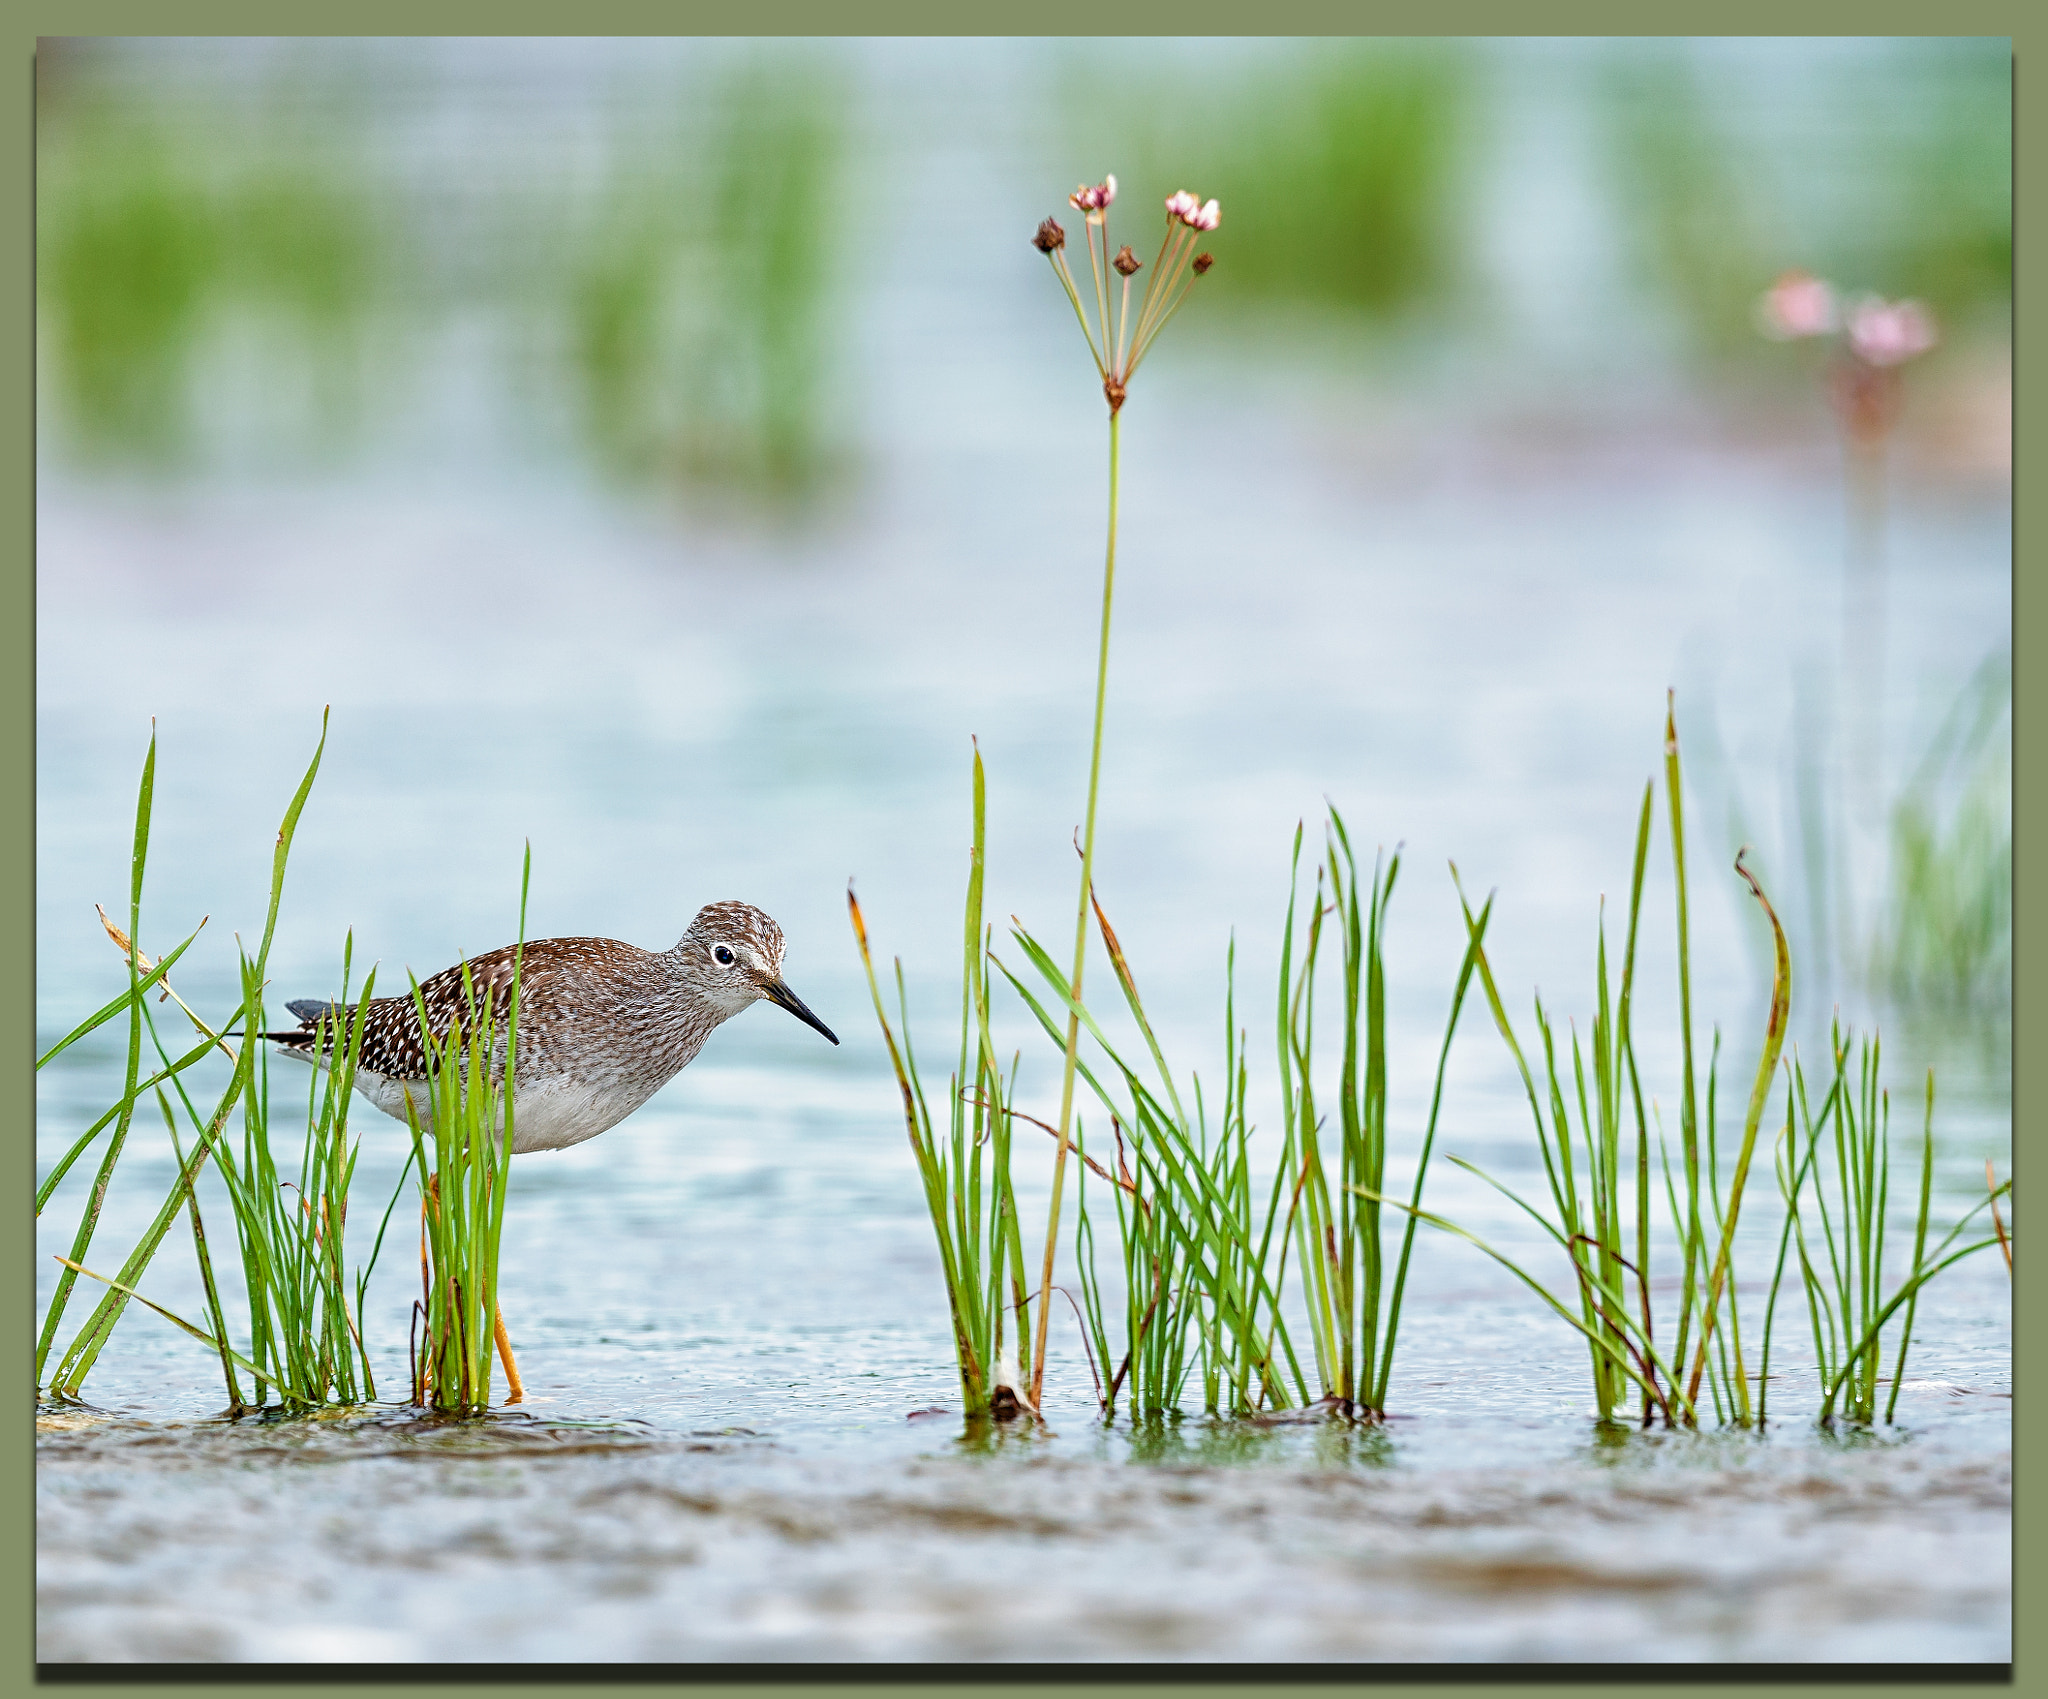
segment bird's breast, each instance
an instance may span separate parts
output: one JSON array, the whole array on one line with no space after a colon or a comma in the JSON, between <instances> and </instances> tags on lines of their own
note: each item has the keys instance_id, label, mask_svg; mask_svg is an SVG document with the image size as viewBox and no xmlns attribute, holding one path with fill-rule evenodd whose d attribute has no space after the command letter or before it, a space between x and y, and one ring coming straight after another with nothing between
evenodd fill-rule
<instances>
[{"instance_id":1,"label":"bird's breast","mask_svg":"<svg viewBox=\"0 0 2048 1699\"><path fill-rule=\"evenodd\" d=\"M531 1019L521 1018L513 1122L514 1154L565 1148L595 1136L629 1116L698 1055L716 1022L697 1011L651 997L577 1002L537 999ZM408 1103L423 1124L432 1124L434 1087L425 1079L386 1075L364 1066L356 1073L356 1085L383 1113L405 1121Z\"/></svg>"},{"instance_id":2,"label":"bird's breast","mask_svg":"<svg viewBox=\"0 0 2048 1699\"><path fill-rule=\"evenodd\" d=\"M625 1082L595 1083L556 1077L516 1087L513 1109L513 1154L568 1148L608 1130L645 1103L662 1082L645 1085Z\"/></svg>"}]
</instances>

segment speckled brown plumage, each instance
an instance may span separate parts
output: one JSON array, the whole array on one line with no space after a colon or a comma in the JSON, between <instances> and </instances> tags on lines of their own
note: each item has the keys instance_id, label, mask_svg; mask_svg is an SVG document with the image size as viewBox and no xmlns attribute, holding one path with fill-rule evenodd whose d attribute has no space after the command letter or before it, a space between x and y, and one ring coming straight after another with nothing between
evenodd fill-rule
<instances>
[{"instance_id":1,"label":"speckled brown plumage","mask_svg":"<svg viewBox=\"0 0 2048 1699\"><path fill-rule=\"evenodd\" d=\"M514 1152L563 1147L594 1136L621 1121L698 1055L714 1028L758 999L772 1000L838 1043L781 979L784 936L770 916L742 902L721 902L702 909L673 949L653 953L616 940L581 937L529 941L520 957L520 1000L514 1114ZM403 1120L408 1098L423 1120L431 1117L428 1062L411 991L368 1003L356 1083L380 1109ZM418 986L430 1029L440 1043L485 1012L495 1028L509 1010L516 948L509 945L433 975ZM324 1063L341 1010L316 999L286 1005L302 1024L296 1032L269 1034L288 1052ZM327 1044L314 1055L322 1018L330 1029ZM493 1075L503 1079L503 1040L499 1039Z\"/></svg>"}]
</instances>

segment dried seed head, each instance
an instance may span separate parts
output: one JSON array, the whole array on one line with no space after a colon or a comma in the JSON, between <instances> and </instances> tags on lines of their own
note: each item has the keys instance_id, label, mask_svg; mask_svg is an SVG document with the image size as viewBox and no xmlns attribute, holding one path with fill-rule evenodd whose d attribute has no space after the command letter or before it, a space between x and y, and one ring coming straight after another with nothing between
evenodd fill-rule
<instances>
[{"instance_id":1,"label":"dried seed head","mask_svg":"<svg viewBox=\"0 0 2048 1699\"><path fill-rule=\"evenodd\" d=\"M1196 255L1192 263L1192 269L1195 275L1200 276L1206 273L1212 266L1214 262L1214 256L1210 253L1205 251Z\"/></svg>"},{"instance_id":2,"label":"dried seed head","mask_svg":"<svg viewBox=\"0 0 2048 1699\"><path fill-rule=\"evenodd\" d=\"M1128 278L1139 270L1142 262L1137 258L1129 245L1123 245L1118 251L1111 263L1119 274Z\"/></svg>"},{"instance_id":3,"label":"dried seed head","mask_svg":"<svg viewBox=\"0 0 2048 1699\"><path fill-rule=\"evenodd\" d=\"M1046 218L1040 224L1033 239L1033 245L1048 255L1064 246L1065 234L1063 229L1053 218Z\"/></svg>"}]
</instances>

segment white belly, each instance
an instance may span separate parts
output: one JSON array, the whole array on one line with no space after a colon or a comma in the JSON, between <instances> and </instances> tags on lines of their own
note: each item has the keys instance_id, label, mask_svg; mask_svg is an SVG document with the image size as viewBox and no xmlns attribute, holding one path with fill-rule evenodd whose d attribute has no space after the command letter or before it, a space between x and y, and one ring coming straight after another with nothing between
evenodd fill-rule
<instances>
[{"instance_id":1,"label":"white belly","mask_svg":"<svg viewBox=\"0 0 2048 1699\"><path fill-rule=\"evenodd\" d=\"M653 1092L617 1086L601 1087L550 1079L517 1088L513 1113L515 1155L569 1147L608 1130L643 1104ZM401 1121L407 1119L406 1098L410 1090L414 1111L424 1128L432 1125L431 1090L420 1082L404 1082L359 1069L355 1085L377 1108Z\"/></svg>"}]
</instances>

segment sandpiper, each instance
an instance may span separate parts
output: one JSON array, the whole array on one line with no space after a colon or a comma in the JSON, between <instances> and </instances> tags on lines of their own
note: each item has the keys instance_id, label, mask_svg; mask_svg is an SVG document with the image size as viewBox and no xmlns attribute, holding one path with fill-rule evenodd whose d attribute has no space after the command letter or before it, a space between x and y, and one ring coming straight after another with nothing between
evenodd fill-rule
<instances>
[{"instance_id":1,"label":"sandpiper","mask_svg":"<svg viewBox=\"0 0 2048 1699\"><path fill-rule=\"evenodd\" d=\"M467 1016L469 996L497 1022L509 1011L515 955L520 955L520 1001L513 1115L513 1154L567 1148L616 1126L698 1056L715 1027L761 999L778 1004L837 1045L837 1038L781 979L784 937L774 919L751 905L731 900L703 907L673 949L653 953L616 940L584 937L546 939L498 949L433 975L418 985L429 1027L440 1042ZM418 1009L409 993L368 1002L354 1083L383 1112L405 1120L408 1100L422 1121L431 1121L432 1097ZM301 1023L297 1031L266 1034L288 1053L322 1064L346 1010L310 998L286 1004ZM523 1394L501 1319L496 1327L515 1403Z\"/></svg>"},{"instance_id":2,"label":"sandpiper","mask_svg":"<svg viewBox=\"0 0 2048 1699\"><path fill-rule=\"evenodd\" d=\"M632 1113L699 1054L714 1028L760 999L776 1003L837 1044L837 1038L781 979L784 935L770 916L746 903L731 901L705 906L673 949L654 953L611 939L580 937L535 940L522 947L513 1153L567 1148L602 1133ZM370 1001L364 1021L356 1085L381 1111L403 1120L409 1097L416 1115L430 1121L432 1105L418 1009L409 993ZM435 974L418 985L429 1026L442 1042L465 1012L464 968L480 1013L488 997L490 1018L502 1021L508 1011L517 947L507 946ZM346 1011L321 1000L297 1000L286 1005L302 1024L297 1031L268 1034L288 1052L312 1060L321 1021L332 1031Z\"/></svg>"}]
</instances>

